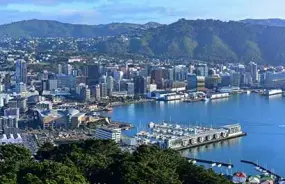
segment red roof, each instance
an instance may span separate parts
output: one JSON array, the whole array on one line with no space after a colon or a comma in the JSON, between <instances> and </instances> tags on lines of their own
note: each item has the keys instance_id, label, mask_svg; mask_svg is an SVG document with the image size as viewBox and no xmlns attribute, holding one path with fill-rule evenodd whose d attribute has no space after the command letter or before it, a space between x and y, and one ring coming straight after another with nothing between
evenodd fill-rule
<instances>
[{"instance_id":1,"label":"red roof","mask_svg":"<svg viewBox=\"0 0 285 184\"><path fill-rule=\"evenodd\" d=\"M240 177L245 178L247 177L245 173L241 172L238 172L234 174L236 177Z\"/></svg>"}]
</instances>

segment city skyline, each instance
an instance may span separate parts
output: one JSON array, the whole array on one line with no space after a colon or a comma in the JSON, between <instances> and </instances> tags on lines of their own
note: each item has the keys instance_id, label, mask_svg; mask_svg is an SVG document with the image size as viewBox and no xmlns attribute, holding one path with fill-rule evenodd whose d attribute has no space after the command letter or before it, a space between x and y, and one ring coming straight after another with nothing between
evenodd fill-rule
<instances>
[{"instance_id":1,"label":"city skyline","mask_svg":"<svg viewBox=\"0 0 285 184\"><path fill-rule=\"evenodd\" d=\"M222 0L218 0L214 2L209 0L193 1L182 0L178 1L171 1L167 0L167 4L164 0L149 1L151 0L132 1L128 0L84 0L79 2L74 0L66 0L62 1L54 0L42 0L38 1L34 0L24 0L26 1L14 0L11 1L5 0L0 2L0 8L2 12L3 18L0 18L0 24L10 23L17 21L33 19L48 20L54 20L68 23L85 24L103 24L115 22L145 23L151 21L168 24L176 21L181 18L192 19L217 19L226 21L231 20L240 20L250 18L258 19L273 18L285 18L285 9L281 0L274 0L274 2L267 0L254 0L250 1L240 0L230 1Z\"/></svg>"}]
</instances>

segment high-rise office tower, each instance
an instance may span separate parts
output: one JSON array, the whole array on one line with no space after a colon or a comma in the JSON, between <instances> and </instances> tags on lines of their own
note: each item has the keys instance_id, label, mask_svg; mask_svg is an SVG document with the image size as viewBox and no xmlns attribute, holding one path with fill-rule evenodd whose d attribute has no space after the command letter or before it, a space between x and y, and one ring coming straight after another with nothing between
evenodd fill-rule
<instances>
[{"instance_id":1,"label":"high-rise office tower","mask_svg":"<svg viewBox=\"0 0 285 184\"><path fill-rule=\"evenodd\" d=\"M91 97L91 90L87 87L89 86L85 86L81 89L80 94L80 98L85 101L90 101Z\"/></svg>"},{"instance_id":2,"label":"high-rise office tower","mask_svg":"<svg viewBox=\"0 0 285 184\"><path fill-rule=\"evenodd\" d=\"M178 65L174 67L174 80L179 81L185 81L187 79L188 67L187 69L186 65Z\"/></svg>"},{"instance_id":3,"label":"high-rise office tower","mask_svg":"<svg viewBox=\"0 0 285 184\"><path fill-rule=\"evenodd\" d=\"M202 76L207 77L208 75L208 66L205 64L199 64L195 66L197 67L196 68L197 76Z\"/></svg>"},{"instance_id":4,"label":"high-rise office tower","mask_svg":"<svg viewBox=\"0 0 285 184\"><path fill-rule=\"evenodd\" d=\"M100 85L96 85L95 88L95 97L96 99L100 99L101 97L101 92Z\"/></svg>"},{"instance_id":5,"label":"high-rise office tower","mask_svg":"<svg viewBox=\"0 0 285 184\"><path fill-rule=\"evenodd\" d=\"M91 86L99 84L100 76L100 65L98 64L93 64L89 65L86 67L86 71L85 71L87 78L87 85Z\"/></svg>"},{"instance_id":6,"label":"high-rise office tower","mask_svg":"<svg viewBox=\"0 0 285 184\"><path fill-rule=\"evenodd\" d=\"M171 68L172 69L168 69L168 79L173 81L174 79L174 70Z\"/></svg>"},{"instance_id":7,"label":"high-rise office tower","mask_svg":"<svg viewBox=\"0 0 285 184\"><path fill-rule=\"evenodd\" d=\"M123 74L125 74L121 71L115 71L114 74L114 80L117 82L122 80L123 78Z\"/></svg>"},{"instance_id":8,"label":"high-rise office tower","mask_svg":"<svg viewBox=\"0 0 285 184\"><path fill-rule=\"evenodd\" d=\"M187 76L187 89L190 90L196 90L197 88L197 76L194 74L190 74L190 72Z\"/></svg>"},{"instance_id":9,"label":"high-rise office tower","mask_svg":"<svg viewBox=\"0 0 285 184\"><path fill-rule=\"evenodd\" d=\"M160 89L163 88L163 69L159 69L161 68L157 69L156 69L151 72L151 77L152 83L153 81L156 85L157 83L157 87Z\"/></svg>"},{"instance_id":10,"label":"high-rise office tower","mask_svg":"<svg viewBox=\"0 0 285 184\"><path fill-rule=\"evenodd\" d=\"M11 87L11 76L8 72L8 74L6 74L3 80L3 84L5 85L5 89L6 91L10 89Z\"/></svg>"},{"instance_id":11,"label":"high-rise office tower","mask_svg":"<svg viewBox=\"0 0 285 184\"><path fill-rule=\"evenodd\" d=\"M102 98L109 96L108 95L107 87L107 83L100 83L100 94Z\"/></svg>"},{"instance_id":12,"label":"high-rise office tower","mask_svg":"<svg viewBox=\"0 0 285 184\"><path fill-rule=\"evenodd\" d=\"M146 79L145 78L141 76L138 76L134 78L134 93L137 95L142 95L146 93L147 83Z\"/></svg>"},{"instance_id":13,"label":"high-rise office tower","mask_svg":"<svg viewBox=\"0 0 285 184\"><path fill-rule=\"evenodd\" d=\"M69 64L65 64L63 68L63 74L67 75L71 75L72 74L73 66Z\"/></svg>"},{"instance_id":14,"label":"high-rise office tower","mask_svg":"<svg viewBox=\"0 0 285 184\"><path fill-rule=\"evenodd\" d=\"M110 96L112 93L114 89L114 78L112 76L108 76L107 79L107 85L108 95Z\"/></svg>"},{"instance_id":15,"label":"high-rise office tower","mask_svg":"<svg viewBox=\"0 0 285 184\"><path fill-rule=\"evenodd\" d=\"M61 64L58 64L58 74L62 74L63 72L63 68Z\"/></svg>"},{"instance_id":16,"label":"high-rise office tower","mask_svg":"<svg viewBox=\"0 0 285 184\"><path fill-rule=\"evenodd\" d=\"M253 62L250 62L249 64L250 68L250 72L252 77L253 82L257 82L258 80L258 75L257 64Z\"/></svg>"},{"instance_id":17,"label":"high-rise office tower","mask_svg":"<svg viewBox=\"0 0 285 184\"><path fill-rule=\"evenodd\" d=\"M20 59L16 61L16 81L17 83L24 82L22 83L27 83L27 64L25 60L21 59Z\"/></svg>"},{"instance_id":18,"label":"high-rise office tower","mask_svg":"<svg viewBox=\"0 0 285 184\"><path fill-rule=\"evenodd\" d=\"M241 81L241 76L239 72L233 72L231 75L231 80L232 84L230 84L234 87L240 87Z\"/></svg>"},{"instance_id":19,"label":"high-rise office tower","mask_svg":"<svg viewBox=\"0 0 285 184\"><path fill-rule=\"evenodd\" d=\"M127 83L127 94L130 96L134 96L134 83L130 82L131 83Z\"/></svg>"}]
</instances>

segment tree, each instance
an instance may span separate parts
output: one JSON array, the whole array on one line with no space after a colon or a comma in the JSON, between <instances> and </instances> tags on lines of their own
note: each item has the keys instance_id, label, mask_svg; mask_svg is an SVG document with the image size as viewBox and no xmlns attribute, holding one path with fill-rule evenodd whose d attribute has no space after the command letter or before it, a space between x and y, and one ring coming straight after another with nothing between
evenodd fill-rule
<instances>
[{"instance_id":1,"label":"tree","mask_svg":"<svg viewBox=\"0 0 285 184\"><path fill-rule=\"evenodd\" d=\"M30 160L32 156L31 152L27 149L21 146L18 146L10 144L8 145L4 145L6 146L0 145L0 159L6 161L10 160L15 161L19 161Z\"/></svg>"},{"instance_id":2,"label":"tree","mask_svg":"<svg viewBox=\"0 0 285 184\"><path fill-rule=\"evenodd\" d=\"M38 151L37 161L31 158L31 152L20 146L10 145L0 146L0 153L2 160L0 163L0 184L55 184L59 183L64 184L110 183L123 184L181 184L231 184L228 180L222 176L217 175L213 170L206 170L202 167L191 164L177 152L173 150L163 150L155 146L140 146L134 153L122 152L115 142L107 140L88 140L76 143L54 146L49 143L44 144Z\"/></svg>"},{"instance_id":3,"label":"tree","mask_svg":"<svg viewBox=\"0 0 285 184\"><path fill-rule=\"evenodd\" d=\"M67 166L63 164L52 161L44 161L40 163L35 163L28 165L19 171L17 178L17 183L20 184L24 184L53 183L58 184L56 183L69 184L86 184L87 182L83 175L78 171L76 167L68 166Z\"/></svg>"},{"instance_id":4,"label":"tree","mask_svg":"<svg viewBox=\"0 0 285 184\"><path fill-rule=\"evenodd\" d=\"M40 159L48 159L51 153L55 148L55 147L52 143L48 142L44 144L40 147L40 148L37 153L37 158Z\"/></svg>"}]
</instances>

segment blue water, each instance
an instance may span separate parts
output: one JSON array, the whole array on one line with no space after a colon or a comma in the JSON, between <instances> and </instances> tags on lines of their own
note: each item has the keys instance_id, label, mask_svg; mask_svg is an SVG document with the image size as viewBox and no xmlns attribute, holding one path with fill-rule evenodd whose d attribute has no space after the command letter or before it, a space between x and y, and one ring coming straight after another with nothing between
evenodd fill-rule
<instances>
[{"instance_id":1,"label":"blue water","mask_svg":"<svg viewBox=\"0 0 285 184\"><path fill-rule=\"evenodd\" d=\"M249 160L260 163L267 168L272 169L280 175L285 176L285 104L285 98L281 96L270 97L266 97L255 94L248 95L243 94L230 97L232 98L212 101L207 103L203 102L194 103L172 102L154 102L116 107L109 115L115 120L134 124L137 128L128 134L134 133L134 131L146 129L148 123L152 121L155 122L160 122L164 120L170 120L182 124L193 124L217 127L222 125L240 123L244 132L248 133L247 137L239 138L224 142L187 150L182 152L183 155L198 158L226 162L231 162L235 166L233 172L238 171L243 171L251 174L255 174L253 168L240 162L241 159Z\"/></svg>"}]
</instances>

